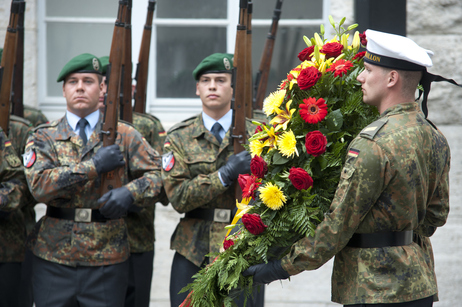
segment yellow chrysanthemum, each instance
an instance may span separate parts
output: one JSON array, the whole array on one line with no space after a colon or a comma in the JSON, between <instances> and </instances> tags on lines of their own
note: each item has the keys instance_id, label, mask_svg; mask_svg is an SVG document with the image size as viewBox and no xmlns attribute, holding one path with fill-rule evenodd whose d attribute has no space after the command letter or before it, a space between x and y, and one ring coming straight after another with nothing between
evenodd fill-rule
<instances>
[{"instance_id":1,"label":"yellow chrysanthemum","mask_svg":"<svg viewBox=\"0 0 462 307\"><path fill-rule=\"evenodd\" d=\"M264 101L263 108L263 110L267 116L269 116L275 113L276 113L276 111L281 105L283 101L286 94L286 90L280 90L270 94Z\"/></svg>"},{"instance_id":2,"label":"yellow chrysanthemum","mask_svg":"<svg viewBox=\"0 0 462 307\"><path fill-rule=\"evenodd\" d=\"M277 142L279 152L284 156L289 158L291 157L296 153L298 157L298 152L296 146L296 139L294 134L292 130L289 130L280 136Z\"/></svg>"},{"instance_id":3,"label":"yellow chrysanthemum","mask_svg":"<svg viewBox=\"0 0 462 307\"><path fill-rule=\"evenodd\" d=\"M289 100L286 104L286 108L282 110L283 109L278 109L277 112L278 115L271 120L269 124L277 124L275 131L276 129L276 131L281 129L286 130L288 124L292 118L293 113L297 110L295 109L290 109L291 104L293 100Z\"/></svg>"},{"instance_id":4,"label":"yellow chrysanthemum","mask_svg":"<svg viewBox=\"0 0 462 307\"><path fill-rule=\"evenodd\" d=\"M261 156L263 149L265 146L261 141L257 140L254 140L249 143L250 152L252 157L257 156Z\"/></svg>"},{"instance_id":5,"label":"yellow chrysanthemum","mask_svg":"<svg viewBox=\"0 0 462 307\"><path fill-rule=\"evenodd\" d=\"M283 206L286 201L286 197L278 186L272 184L272 183L268 183L264 186L259 188L260 193L259 197L267 207L273 210L278 210L283 207Z\"/></svg>"}]
</instances>

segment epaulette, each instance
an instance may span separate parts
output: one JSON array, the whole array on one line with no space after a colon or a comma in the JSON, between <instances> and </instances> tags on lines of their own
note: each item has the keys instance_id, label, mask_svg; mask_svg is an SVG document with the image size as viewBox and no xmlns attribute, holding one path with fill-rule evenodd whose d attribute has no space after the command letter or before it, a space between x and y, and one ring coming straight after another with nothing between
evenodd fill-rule
<instances>
[{"instance_id":1,"label":"epaulette","mask_svg":"<svg viewBox=\"0 0 462 307\"><path fill-rule=\"evenodd\" d=\"M31 127L32 125L32 123L28 120L24 118L11 114L10 116L10 120L22 123L26 125Z\"/></svg>"},{"instance_id":2,"label":"epaulette","mask_svg":"<svg viewBox=\"0 0 462 307\"><path fill-rule=\"evenodd\" d=\"M171 132L176 130L180 128L186 127L192 124L193 122L200 114L193 116L182 121L178 123L171 127L168 131L168 133L172 133Z\"/></svg>"},{"instance_id":3,"label":"epaulette","mask_svg":"<svg viewBox=\"0 0 462 307\"><path fill-rule=\"evenodd\" d=\"M130 126L136 129L133 124L134 123L131 123L127 121L120 119L119 118L119 122L126 124L129 126Z\"/></svg>"},{"instance_id":4,"label":"epaulette","mask_svg":"<svg viewBox=\"0 0 462 307\"><path fill-rule=\"evenodd\" d=\"M56 120L48 123L45 123L41 124L34 128L34 132L38 130L39 129L52 127L56 127L58 125L59 121L60 120Z\"/></svg>"},{"instance_id":5,"label":"epaulette","mask_svg":"<svg viewBox=\"0 0 462 307\"><path fill-rule=\"evenodd\" d=\"M360 136L368 139L373 140L375 136L382 127L387 123L388 119L388 118L384 117L386 118L381 118L372 123L366 127L360 132Z\"/></svg>"}]
</instances>

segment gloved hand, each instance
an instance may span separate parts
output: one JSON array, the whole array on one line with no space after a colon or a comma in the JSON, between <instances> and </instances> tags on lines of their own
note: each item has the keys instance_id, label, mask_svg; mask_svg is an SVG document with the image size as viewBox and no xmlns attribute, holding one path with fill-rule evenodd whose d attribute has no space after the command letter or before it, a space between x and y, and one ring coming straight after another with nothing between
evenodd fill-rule
<instances>
[{"instance_id":1,"label":"gloved hand","mask_svg":"<svg viewBox=\"0 0 462 307\"><path fill-rule=\"evenodd\" d=\"M231 156L230 156L226 164L219 169L219 172L224 183L227 186L231 184L238 178L239 174L244 174L250 172L250 166L251 156L248 151L243 151L239 153Z\"/></svg>"},{"instance_id":2,"label":"gloved hand","mask_svg":"<svg viewBox=\"0 0 462 307\"><path fill-rule=\"evenodd\" d=\"M98 200L98 204L106 203L98 210L107 218L113 219L117 219L121 217L126 213L128 209L133 203L134 199L130 191L125 187L120 187L122 188L117 188L110 191L106 193Z\"/></svg>"},{"instance_id":3,"label":"gloved hand","mask_svg":"<svg viewBox=\"0 0 462 307\"><path fill-rule=\"evenodd\" d=\"M115 144L105 147L101 147L92 158L98 173L99 174L108 172L125 165L124 158L120 150L119 145Z\"/></svg>"},{"instance_id":4,"label":"gloved hand","mask_svg":"<svg viewBox=\"0 0 462 307\"><path fill-rule=\"evenodd\" d=\"M282 268L281 264L281 260L274 260L276 261L271 261L267 263L258 264L250 267L241 274L245 277L253 275L253 280L255 285L262 284L268 284L276 280L281 279L286 279L291 276Z\"/></svg>"}]
</instances>

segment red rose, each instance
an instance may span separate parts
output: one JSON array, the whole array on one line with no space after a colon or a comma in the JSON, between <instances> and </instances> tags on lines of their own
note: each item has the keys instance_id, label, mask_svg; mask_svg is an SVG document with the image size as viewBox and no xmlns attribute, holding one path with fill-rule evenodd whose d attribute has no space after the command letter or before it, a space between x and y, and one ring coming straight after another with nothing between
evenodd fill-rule
<instances>
[{"instance_id":1,"label":"red rose","mask_svg":"<svg viewBox=\"0 0 462 307\"><path fill-rule=\"evenodd\" d=\"M238 182L242 190L242 197L244 198L255 197L255 192L257 189L261 184L261 182L257 182L258 178L253 175L244 174L240 174L238 177Z\"/></svg>"},{"instance_id":2,"label":"red rose","mask_svg":"<svg viewBox=\"0 0 462 307\"><path fill-rule=\"evenodd\" d=\"M251 173L257 177L262 179L267 172L268 171L267 164L263 158L256 155L251 159L250 166Z\"/></svg>"},{"instance_id":3,"label":"red rose","mask_svg":"<svg viewBox=\"0 0 462 307\"><path fill-rule=\"evenodd\" d=\"M309 60L311 55L314 51L314 46L311 46L306 48L298 54L298 56L299 60L303 62L303 61L308 60Z\"/></svg>"},{"instance_id":4,"label":"red rose","mask_svg":"<svg viewBox=\"0 0 462 307\"><path fill-rule=\"evenodd\" d=\"M255 134L259 132L263 131L263 130L262 125L264 125L266 125L266 123L264 122L261 123L263 124L261 125L258 125L255 130L254 133Z\"/></svg>"},{"instance_id":5,"label":"red rose","mask_svg":"<svg viewBox=\"0 0 462 307\"><path fill-rule=\"evenodd\" d=\"M367 40L366 36L365 31L364 32L359 34L361 46L362 44L365 48L367 45Z\"/></svg>"},{"instance_id":6,"label":"red rose","mask_svg":"<svg viewBox=\"0 0 462 307\"><path fill-rule=\"evenodd\" d=\"M223 247L225 251L226 250L230 247L234 245L234 241L231 239L225 239L223 243Z\"/></svg>"},{"instance_id":7,"label":"red rose","mask_svg":"<svg viewBox=\"0 0 462 307\"><path fill-rule=\"evenodd\" d=\"M304 170L305 169L292 167L289 172L289 179L296 189L300 190L304 190L307 189L313 185L313 181L312 177Z\"/></svg>"},{"instance_id":8,"label":"red rose","mask_svg":"<svg viewBox=\"0 0 462 307\"><path fill-rule=\"evenodd\" d=\"M298 75L297 81L298 85L301 90L306 90L310 88L315 85L317 81L321 78L322 75L317 68L313 67L307 67L301 71L299 77Z\"/></svg>"},{"instance_id":9,"label":"red rose","mask_svg":"<svg viewBox=\"0 0 462 307\"><path fill-rule=\"evenodd\" d=\"M334 43L327 43L321 48L320 52L325 54L326 56L326 58L336 57L340 55L341 54L343 49L343 45L342 44L337 42L332 42Z\"/></svg>"},{"instance_id":10,"label":"red rose","mask_svg":"<svg viewBox=\"0 0 462 307\"><path fill-rule=\"evenodd\" d=\"M246 229L251 233L255 235L259 235L260 234L264 231L267 226L262 222L260 215L256 214L257 213L251 214L247 213L242 216L242 221Z\"/></svg>"},{"instance_id":11,"label":"red rose","mask_svg":"<svg viewBox=\"0 0 462 307\"><path fill-rule=\"evenodd\" d=\"M310 154L316 157L322 154L326 151L327 139L320 131L312 131L307 134L305 140L305 146L308 154Z\"/></svg>"},{"instance_id":12,"label":"red rose","mask_svg":"<svg viewBox=\"0 0 462 307\"><path fill-rule=\"evenodd\" d=\"M362 52L360 52L355 55L352 59L353 60L358 60L358 61L362 59L364 56L366 52L364 51Z\"/></svg>"}]
</instances>

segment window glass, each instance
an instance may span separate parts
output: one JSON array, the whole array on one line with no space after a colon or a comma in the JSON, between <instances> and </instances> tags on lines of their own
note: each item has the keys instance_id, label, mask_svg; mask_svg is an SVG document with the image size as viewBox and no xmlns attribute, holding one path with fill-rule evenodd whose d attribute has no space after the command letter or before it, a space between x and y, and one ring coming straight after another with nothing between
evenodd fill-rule
<instances>
[{"instance_id":1,"label":"window glass","mask_svg":"<svg viewBox=\"0 0 462 307\"><path fill-rule=\"evenodd\" d=\"M207 56L213 53L220 52L226 52L226 28L216 27L192 27L184 28L159 26L157 29L157 66L155 69L157 73L157 97L164 98L196 98L195 91L195 81L192 76L192 72L197 65Z\"/></svg>"},{"instance_id":2,"label":"window glass","mask_svg":"<svg viewBox=\"0 0 462 307\"><path fill-rule=\"evenodd\" d=\"M49 96L62 96L62 83L57 83L56 80L61 70L70 59L82 53L91 53L98 57L109 55L112 39L114 25L110 24L72 23L50 23L47 27L47 67L48 79L47 92Z\"/></svg>"},{"instance_id":3,"label":"window glass","mask_svg":"<svg viewBox=\"0 0 462 307\"><path fill-rule=\"evenodd\" d=\"M303 36L312 37L315 32L319 32L319 26L314 26L312 27L279 27L276 34L276 38L274 46L266 93L265 97L271 92L276 91L281 81L287 77L287 73L301 63L297 56L300 51L307 47L307 46L303 40ZM252 56L253 78L253 83L255 83L256 75L259 69L264 46L269 29L257 28L252 28Z\"/></svg>"},{"instance_id":4,"label":"window glass","mask_svg":"<svg viewBox=\"0 0 462 307\"><path fill-rule=\"evenodd\" d=\"M158 18L199 18L222 19L227 18L227 0L193 0L195 1L187 0L169 0L167 1L157 1L156 8Z\"/></svg>"},{"instance_id":5,"label":"window glass","mask_svg":"<svg viewBox=\"0 0 462 307\"><path fill-rule=\"evenodd\" d=\"M76 1L62 0L46 0L46 17L78 17L93 18L93 17L114 18L115 19L117 15L118 3L117 1L97 0L80 0Z\"/></svg>"},{"instance_id":6,"label":"window glass","mask_svg":"<svg viewBox=\"0 0 462 307\"><path fill-rule=\"evenodd\" d=\"M281 19L322 19L322 12L323 0L284 0L281 7ZM274 10L276 5L276 0L252 0L253 6L252 18L257 19L272 19Z\"/></svg>"}]
</instances>

